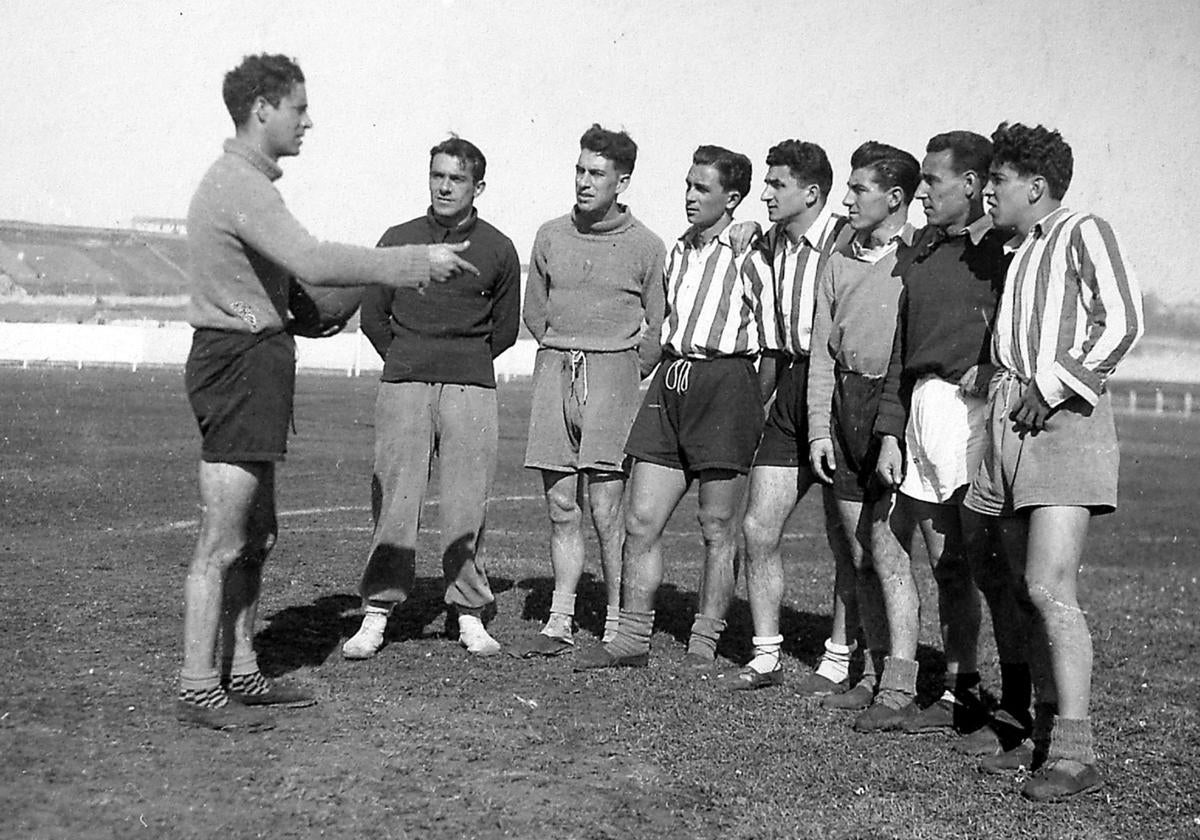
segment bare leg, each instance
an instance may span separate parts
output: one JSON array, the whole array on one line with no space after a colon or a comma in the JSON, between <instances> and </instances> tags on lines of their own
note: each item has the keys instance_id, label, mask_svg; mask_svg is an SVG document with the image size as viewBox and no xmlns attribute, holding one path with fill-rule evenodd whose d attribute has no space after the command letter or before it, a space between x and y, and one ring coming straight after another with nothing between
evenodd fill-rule
<instances>
[{"instance_id":1,"label":"bare leg","mask_svg":"<svg viewBox=\"0 0 1200 840\"><path fill-rule=\"evenodd\" d=\"M223 675L252 673L258 670L253 642L255 625L261 590L262 571L266 558L277 540L277 526L273 464L268 463L263 471L252 505L248 522L246 547L241 556L228 570L225 581L222 613L223 659L222 665Z\"/></svg>"},{"instance_id":2,"label":"bare leg","mask_svg":"<svg viewBox=\"0 0 1200 840\"><path fill-rule=\"evenodd\" d=\"M749 500L743 524L746 548L746 565L747 587L755 637L776 637L780 631L780 612L784 588L783 565L780 547L784 527L800 496L796 467L756 466L751 471L749 482Z\"/></svg>"},{"instance_id":3,"label":"bare leg","mask_svg":"<svg viewBox=\"0 0 1200 840\"><path fill-rule=\"evenodd\" d=\"M548 514L551 526L550 551L555 591L575 593L584 567L584 544L581 524L582 515L578 499L579 493L578 473L567 473L541 470Z\"/></svg>"},{"instance_id":4,"label":"bare leg","mask_svg":"<svg viewBox=\"0 0 1200 840\"><path fill-rule=\"evenodd\" d=\"M663 565L661 553L661 538L667 522L687 489L689 483L682 471L641 461L635 461L631 475L630 492L626 515L626 534L623 550L622 585L624 609L645 613L653 612L655 595L663 577Z\"/></svg>"},{"instance_id":5,"label":"bare leg","mask_svg":"<svg viewBox=\"0 0 1200 840\"><path fill-rule=\"evenodd\" d=\"M620 607L622 551L625 535L623 497L625 486L624 476L619 473L586 471L589 504L592 521L599 542L602 570L606 588L607 605L612 611Z\"/></svg>"},{"instance_id":6,"label":"bare leg","mask_svg":"<svg viewBox=\"0 0 1200 840\"><path fill-rule=\"evenodd\" d=\"M698 517L705 545L706 557L699 588L698 611L701 615L723 620L732 599L734 587L734 560L738 545L736 526L747 479L746 475L724 470L706 470L700 475Z\"/></svg>"},{"instance_id":7,"label":"bare leg","mask_svg":"<svg viewBox=\"0 0 1200 840\"><path fill-rule=\"evenodd\" d=\"M874 568L879 578L891 642L889 652L892 657L915 661L919 634L919 597L911 571L910 552L916 527L908 497L896 493L870 505L872 547Z\"/></svg>"},{"instance_id":8,"label":"bare leg","mask_svg":"<svg viewBox=\"0 0 1200 840\"><path fill-rule=\"evenodd\" d=\"M274 467L272 463L205 463L200 464L199 479L203 512L199 537L185 583L183 680L216 685L219 681L218 664L216 660L218 631L222 618L227 577L231 568L248 552L265 551L269 546L251 546L251 523L262 485L271 483ZM248 602L243 590L229 596L228 603L241 605L236 611L243 614ZM234 631L236 647L239 633L246 637L244 613L240 631ZM234 587L244 587L246 577L240 576L233 581Z\"/></svg>"},{"instance_id":9,"label":"bare leg","mask_svg":"<svg viewBox=\"0 0 1200 840\"><path fill-rule=\"evenodd\" d=\"M875 570L870 549L871 541L871 523L864 515L864 506L862 502L840 499L836 499L835 504L838 514L838 521L842 534L841 538L849 549L849 560L855 582L857 604L866 643L870 650L879 652L889 650L890 638L880 582Z\"/></svg>"},{"instance_id":10,"label":"bare leg","mask_svg":"<svg viewBox=\"0 0 1200 840\"><path fill-rule=\"evenodd\" d=\"M851 540L841 523L836 500L828 486L822 486L822 499L827 539L835 564L835 575L833 593L833 609L830 642L845 647L851 646L857 638L860 627L857 574L852 556Z\"/></svg>"}]
</instances>

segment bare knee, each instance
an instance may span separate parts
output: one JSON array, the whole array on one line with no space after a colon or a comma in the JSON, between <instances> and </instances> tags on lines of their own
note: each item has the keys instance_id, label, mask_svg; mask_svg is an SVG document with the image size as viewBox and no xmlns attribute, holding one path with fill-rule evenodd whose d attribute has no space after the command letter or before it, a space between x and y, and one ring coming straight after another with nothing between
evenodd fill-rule
<instances>
[{"instance_id":1,"label":"bare knee","mask_svg":"<svg viewBox=\"0 0 1200 840\"><path fill-rule=\"evenodd\" d=\"M547 504L549 519L553 529L576 530L580 527L582 512L573 494L571 495L552 493L547 496Z\"/></svg>"},{"instance_id":2,"label":"bare knee","mask_svg":"<svg viewBox=\"0 0 1200 840\"><path fill-rule=\"evenodd\" d=\"M706 545L722 545L732 541L734 529L733 525L734 517L731 513L707 511L702 508L697 516L703 539Z\"/></svg>"},{"instance_id":3,"label":"bare knee","mask_svg":"<svg viewBox=\"0 0 1200 840\"><path fill-rule=\"evenodd\" d=\"M748 553L752 557L770 553L778 546L780 534L774 523L765 521L752 511L748 511L742 523L743 534L746 541Z\"/></svg>"}]
</instances>

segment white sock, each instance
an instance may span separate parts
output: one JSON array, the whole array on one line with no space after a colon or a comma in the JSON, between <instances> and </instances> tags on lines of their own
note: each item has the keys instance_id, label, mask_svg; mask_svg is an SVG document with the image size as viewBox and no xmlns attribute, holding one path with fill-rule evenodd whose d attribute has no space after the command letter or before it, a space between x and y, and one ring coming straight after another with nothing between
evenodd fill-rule
<instances>
[{"instance_id":1,"label":"white sock","mask_svg":"<svg viewBox=\"0 0 1200 840\"><path fill-rule=\"evenodd\" d=\"M350 658L369 658L383 645L383 638L391 610L391 606L384 607L369 605L364 608L364 616L359 629L355 634L343 644L343 653Z\"/></svg>"},{"instance_id":2,"label":"white sock","mask_svg":"<svg viewBox=\"0 0 1200 840\"><path fill-rule=\"evenodd\" d=\"M849 646L837 644L828 639L824 642L825 650L816 670L817 675L836 683L844 681L848 675L851 655L858 645L854 641Z\"/></svg>"},{"instance_id":3,"label":"white sock","mask_svg":"<svg viewBox=\"0 0 1200 840\"><path fill-rule=\"evenodd\" d=\"M549 617L541 632L542 634L550 637L569 641L573 640L573 619L576 597L574 593L561 592L556 589L552 595L552 601Z\"/></svg>"},{"instance_id":4,"label":"white sock","mask_svg":"<svg viewBox=\"0 0 1200 840\"><path fill-rule=\"evenodd\" d=\"M780 668L781 647L783 640L783 635L757 636L752 637L755 655L747 666L757 673L762 674L772 672Z\"/></svg>"},{"instance_id":5,"label":"white sock","mask_svg":"<svg viewBox=\"0 0 1200 840\"><path fill-rule=\"evenodd\" d=\"M459 642L472 654L485 656L499 653L501 649L500 644L488 634L479 617L471 614L461 614L458 619L460 635Z\"/></svg>"}]
</instances>

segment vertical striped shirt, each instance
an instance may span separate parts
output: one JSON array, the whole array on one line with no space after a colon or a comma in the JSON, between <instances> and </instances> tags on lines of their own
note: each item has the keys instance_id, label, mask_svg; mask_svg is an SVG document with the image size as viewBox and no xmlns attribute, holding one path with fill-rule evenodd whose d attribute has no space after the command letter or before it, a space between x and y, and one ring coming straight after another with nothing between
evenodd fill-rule
<instances>
[{"instance_id":1,"label":"vertical striped shirt","mask_svg":"<svg viewBox=\"0 0 1200 840\"><path fill-rule=\"evenodd\" d=\"M997 363L1027 381L1033 381L1051 408L1076 395L1095 405L1111 372L1141 336L1144 328L1141 293L1136 278L1124 261L1116 236L1108 223L1096 216L1058 208L1038 222L1021 241L1013 240L1015 248L1002 293L993 334L993 349Z\"/></svg>"},{"instance_id":2,"label":"vertical striped shirt","mask_svg":"<svg viewBox=\"0 0 1200 840\"><path fill-rule=\"evenodd\" d=\"M678 240L666 260L667 316L663 323L662 342L664 349L682 358L701 359L728 356L755 356L763 349L778 349L778 333L774 321L775 306L770 278L745 269L750 251L735 257L726 229L703 245L698 245L692 229Z\"/></svg>"},{"instance_id":3,"label":"vertical striped shirt","mask_svg":"<svg viewBox=\"0 0 1200 840\"><path fill-rule=\"evenodd\" d=\"M781 349L795 359L809 354L817 280L832 253L839 247L844 247L853 233L845 217L833 214L827 204L804 234L793 244L781 225L773 225L761 239L746 264L746 272L756 272L773 283L778 346L763 349Z\"/></svg>"}]
</instances>

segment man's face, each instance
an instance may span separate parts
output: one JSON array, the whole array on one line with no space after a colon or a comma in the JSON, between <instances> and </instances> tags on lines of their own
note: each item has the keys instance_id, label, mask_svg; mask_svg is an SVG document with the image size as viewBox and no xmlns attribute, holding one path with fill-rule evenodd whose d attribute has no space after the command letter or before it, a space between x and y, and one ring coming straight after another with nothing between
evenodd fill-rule
<instances>
[{"instance_id":1,"label":"man's face","mask_svg":"<svg viewBox=\"0 0 1200 840\"><path fill-rule=\"evenodd\" d=\"M884 189L876 180L874 170L868 167L853 170L847 183L847 192L842 203L846 207L849 225L857 232L872 231L888 218L891 211L889 205L889 191Z\"/></svg>"},{"instance_id":2,"label":"man's face","mask_svg":"<svg viewBox=\"0 0 1200 840\"><path fill-rule=\"evenodd\" d=\"M297 82L288 95L281 97L278 107L263 100L260 105L262 112L266 137L266 152L273 158L298 155L303 141L304 133L314 125L308 115L308 106L305 85Z\"/></svg>"},{"instance_id":3,"label":"man's face","mask_svg":"<svg viewBox=\"0 0 1200 840\"><path fill-rule=\"evenodd\" d=\"M955 173L952 150L943 150L927 154L921 163L921 183L916 197L920 200L929 225L945 228L955 225L964 225L968 222L971 210L970 187L964 174Z\"/></svg>"},{"instance_id":4,"label":"man's face","mask_svg":"<svg viewBox=\"0 0 1200 840\"><path fill-rule=\"evenodd\" d=\"M736 196L722 188L719 171L710 165L692 164L686 178L685 209L688 221L691 225L700 230L708 229L720 220L729 207L731 198Z\"/></svg>"},{"instance_id":5,"label":"man's face","mask_svg":"<svg viewBox=\"0 0 1200 840\"><path fill-rule=\"evenodd\" d=\"M769 167L764 181L765 187L760 199L766 204L769 220L774 223L786 224L801 214L810 207L814 198L812 194L816 189L815 185L801 185L790 168L785 165L774 165Z\"/></svg>"},{"instance_id":6,"label":"man's face","mask_svg":"<svg viewBox=\"0 0 1200 840\"><path fill-rule=\"evenodd\" d=\"M630 174L617 172L613 161L589 150L581 150L575 169L576 208L581 212L589 215L602 216L606 214L616 201L617 196L627 187Z\"/></svg>"},{"instance_id":7,"label":"man's face","mask_svg":"<svg viewBox=\"0 0 1200 840\"><path fill-rule=\"evenodd\" d=\"M989 180L984 192L985 203L996 227L1017 228L1030 206L1029 197L1030 182L1028 178L1022 177L1009 163L993 164L989 172Z\"/></svg>"},{"instance_id":8,"label":"man's face","mask_svg":"<svg viewBox=\"0 0 1200 840\"><path fill-rule=\"evenodd\" d=\"M433 213L439 219L457 221L464 219L470 212L474 201L484 188L484 182L475 182L469 166L461 159L445 153L439 153L432 158L429 173L430 200Z\"/></svg>"}]
</instances>

